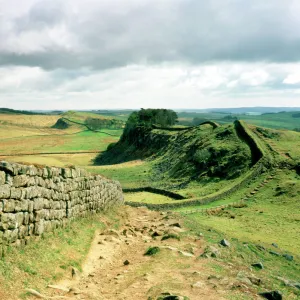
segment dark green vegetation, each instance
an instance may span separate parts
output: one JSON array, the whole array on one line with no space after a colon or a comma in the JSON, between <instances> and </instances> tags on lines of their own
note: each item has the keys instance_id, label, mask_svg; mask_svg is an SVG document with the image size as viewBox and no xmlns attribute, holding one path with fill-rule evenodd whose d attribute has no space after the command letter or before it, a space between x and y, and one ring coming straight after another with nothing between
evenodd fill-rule
<instances>
[{"instance_id":1,"label":"dark green vegetation","mask_svg":"<svg viewBox=\"0 0 300 300\"><path fill-rule=\"evenodd\" d=\"M125 130L129 130L136 127L141 126L146 127L150 127L154 124L159 126L166 127L174 125L177 121L178 116L177 115L174 111L166 109L142 109L139 111L137 111L130 114L127 121Z\"/></svg>"},{"instance_id":2,"label":"dark green vegetation","mask_svg":"<svg viewBox=\"0 0 300 300\"><path fill-rule=\"evenodd\" d=\"M11 109L7 108L0 108L0 114L15 114L32 115L40 115L43 113L38 113L30 111L18 110Z\"/></svg>"},{"instance_id":3,"label":"dark green vegetation","mask_svg":"<svg viewBox=\"0 0 300 300\"><path fill-rule=\"evenodd\" d=\"M156 254L160 252L160 248L156 246L154 247L149 247L145 253L144 255L151 256Z\"/></svg>"},{"instance_id":4,"label":"dark green vegetation","mask_svg":"<svg viewBox=\"0 0 300 300\"><path fill-rule=\"evenodd\" d=\"M93 118L89 117L85 120L85 124L90 128L93 130L98 130L106 128L113 129L120 129L124 127L124 122L120 120L114 119L105 119Z\"/></svg>"},{"instance_id":5,"label":"dark green vegetation","mask_svg":"<svg viewBox=\"0 0 300 300\"><path fill-rule=\"evenodd\" d=\"M251 152L247 144L243 143L238 137L233 125L229 125L215 129L209 125L193 128L187 131L176 132L158 129L150 129L139 127L133 128L128 134L125 130L118 143L110 147L96 159L96 163L103 164L113 164L136 159L149 158L153 161L153 168L152 176L155 182L159 182L170 185L180 187L188 184L192 181L210 178L216 178L231 179L237 177L250 168L251 164Z\"/></svg>"}]
</instances>

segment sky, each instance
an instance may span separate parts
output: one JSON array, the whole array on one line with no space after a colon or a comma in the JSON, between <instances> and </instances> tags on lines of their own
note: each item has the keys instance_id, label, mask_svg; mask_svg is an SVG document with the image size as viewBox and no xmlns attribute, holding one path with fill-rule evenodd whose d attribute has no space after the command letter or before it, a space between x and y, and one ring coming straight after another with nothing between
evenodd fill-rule
<instances>
[{"instance_id":1,"label":"sky","mask_svg":"<svg viewBox=\"0 0 300 300\"><path fill-rule=\"evenodd\" d=\"M194 108L268 106L300 106L300 0L294 0L106 0L0 0L0 106L18 109L102 109L162 107L169 108Z\"/></svg>"}]
</instances>

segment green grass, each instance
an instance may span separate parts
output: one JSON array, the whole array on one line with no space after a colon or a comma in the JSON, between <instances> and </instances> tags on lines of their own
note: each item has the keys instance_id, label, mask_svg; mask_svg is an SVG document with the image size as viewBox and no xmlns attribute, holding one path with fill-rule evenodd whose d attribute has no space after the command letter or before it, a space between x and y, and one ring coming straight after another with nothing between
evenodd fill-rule
<instances>
[{"instance_id":1,"label":"green grass","mask_svg":"<svg viewBox=\"0 0 300 300\"><path fill-rule=\"evenodd\" d=\"M270 243L272 239L267 241L267 234L272 235L273 242L283 238L292 240L294 237L286 237L286 232L274 232L272 233L264 228L260 220L256 220L252 227L250 222L246 224L239 231L234 224L234 232L227 229L230 227L223 228L224 224L217 221L218 216L213 222L209 223L205 222L205 218L199 215L184 216L185 225L189 228L188 234L203 234L207 244L216 246L224 238L230 241L230 248L219 248L221 252L220 258L207 261L207 264L214 270L214 274L218 274L223 277L233 276L233 273L250 273L251 264L257 262L262 262L264 266L264 270L257 270L253 269L253 274L262 280L262 287L256 287L258 291L269 290L281 290L284 294L284 299L298 299L300 292L293 288L284 286L283 283L276 277L281 277L298 282L300 278L299 256L296 256L295 261L290 262L281 256L279 257L272 255L267 251L271 250L285 253L285 250L273 248ZM247 227L253 228L260 225L259 238L247 236L243 234ZM241 295L230 295L228 299L243 299ZM265 246L267 250L258 250L257 244ZM230 264L234 265L234 271L229 265ZM237 234L232 233L237 232Z\"/></svg>"},{"instance_id":2,"label":"green grass","mask_svg":"<svg viewBox=\"0 0 300 300\"><path fill-rule=\"evenodd\" d=\"M25 153L44 152L48 152L83 151L88 151L92 150L97 151L105 151L109 143L115 142L119 139L119 135L122 131L112 130L106 130L104 131L115 135L111 136L101 132L91 132L85 131L78 133L70 135L53 135L35 136L19 137L6 140L1 144L0 154L11 154L16 153L20 154Z\"/></svg>"},{"instance_id":3,"label":"green grass","mask_svg":"<svg viewBox=\"0 0 300 300\"><path fill-rule=\"evenodd\" d=\"M28 245L21 249L11 248L0 262L0 290L6 291L11 295L24 295L22 291L26 288L32 288L42 292L47 285L56 282L62 278L71 274L71 267L75 267L81 270L81 266L87 254L96 229L104 229L103 218L113 220L116 225L119 223L117 215L113 210L103 215L91 216L87 218L78 219L70 224L65 228L59 229L52 233L48 233L39 240L33 241Z\"/></svg>"},{"instance_id":4,"label":"green grass","mask_svg":"<svg viewBox=\"0 0 300 300\"><path fill-rule=\"evenodd\" d=\"M99 166L87 167L87 170L95 174L100 174L112 179L120 181L123 188L134 188L138 187L151 185L151 181L149 175L151 168L151 164L147 162L142 163L140 162L133 162L131 163L127 163L108 166Z\"/></svg>"},{"instance_id":5,"label":"green grass","mask_svg":"<svg viewBox=\"0 0 300 300\"><path fill-rule=\"evenodd\" d=\"M298 254L300 247L300 242L299 238L300 232L299 224L300 220L300 204L298 200L300 193L299 177L293 173L288 171L280 171L274 180L255 194L247 203L247 207L239 208L232 208L226 209L230 214L203 215L202 213L197 213L185 216L186 218L210 227L232 237L257 243L261 243L264 245L270 245L274 242L278 244L282 250L289 251L294 254ZM281 185L284 191L281 195L277 190ZM234 219L227 216L234 215ZM236 198L231 198L231 200L236 200ZM219 202L221 205L225 202ZM211 205L216 205L216 202Z\"/></svg>"},{"instance_id":6,"label":"green grass","mask_svg":"<svg viewBox=\"0 0 300 300\"><path fill-rule=\"evenodd\" d=\"M174 202L178 200L173 200L173 199L162 195L146 192L137 192L135 193L126 193L125 196L125 201L133 202L146 203L158 204Z\"/></svg>"}]
</instances>

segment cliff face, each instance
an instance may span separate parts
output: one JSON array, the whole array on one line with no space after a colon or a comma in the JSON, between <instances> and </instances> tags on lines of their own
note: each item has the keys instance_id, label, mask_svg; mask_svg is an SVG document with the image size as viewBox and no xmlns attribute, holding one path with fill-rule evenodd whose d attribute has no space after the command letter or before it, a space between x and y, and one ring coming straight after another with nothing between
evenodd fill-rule
<instances>
[{"instance_id":1,"label":"cliff face","mask_svg":"<svg viewBox=\"0 0 300 300\"><path fill-rule=\"evenodd\" d=\"M65 225L71 219L86 216L91 213L96 213L109 207L123 204L123 199L122 190L119 182L106 179L99 175L93 176L88 173L84 170L76 168L55 168L51 167L39 168L32 166L13 164L6 162L0 162L0 255L9 244L15 245L26 244L28 239L33 236L39 235Z\"/></svg>"},{"instance_id":2,"label":"cliff face","mask_svg":"<svg viewBox=\"0 0 300 300\"><path fill-rule=\"evenodd\" d=\"M163 148L168 146L170 139L170 135L162 131L153 130L141 127L137 127L130 130L125 130L123 134L118 142L109 146L107 150L99 155L95 160L95 165L103 165L116 164L132 160L141 159L145 159L154 155L158 153Z\"/></svg>"},{"instance_id":3,"label":"cliff face","mask_svg":"<svg viewBox=\"0 0 300 300\"><path fill-rule=\"evenodd\" d=\"M207 125L176 131L168 129L151 129L137 128L124 132L119 142L110 146L106 152L100 154L95 162L98 164L113 164L136 159L143 159L147 158L153 161L153 168L157 178L175 178L184 181L196 180L203 176L226 178L228 179L237 177L250 168L251 164L251 152L249 146L239 138L233 125L214 127Z\"/></svg>"}]
</instances>

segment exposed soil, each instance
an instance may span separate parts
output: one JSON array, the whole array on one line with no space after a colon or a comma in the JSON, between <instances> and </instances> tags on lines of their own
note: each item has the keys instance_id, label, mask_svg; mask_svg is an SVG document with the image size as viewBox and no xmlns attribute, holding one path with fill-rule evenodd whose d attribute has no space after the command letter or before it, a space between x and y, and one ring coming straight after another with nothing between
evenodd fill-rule
<instances>
[{"instance_id":1,"label":"exposed soil","mask_svg":"<svg viewBox=\"0 0 300 300\"><path fill-rule=\"evenodd\" d=\"M174 214L163 213L151 211L145 208L132 208L125 206L122 219L123 224L117 231L109 229L103 232L97 232L86 260L83 266L82 273L75 272L73 278L71 270L69 277L56 284L59 288L49 288L44 299L56 299L60 298L88 300L155 299L162 293L167 292L177 295L186 296L191 300L202 299L213 300L224 299L232 286L227 279L223 286L216 282L217 278L207 264L212 259L198 258L204 251L205 242L202 237L197 237L187 234L186 229L183 228L179 217ZM152 256L144 256L145 253L150 246L156 246L160 247L160 252ZM161 240L165 233L180 235L180 240L174 239ZM70 291L62 291L59 287L66 288ZM112 228L113 224L107 224L108 228ZM157 237L152 237L153 233L157 233ZM123 264L127 260L129 264ZM252 299L256 299L254 294Z\"/></svg>"}]
</instances>

